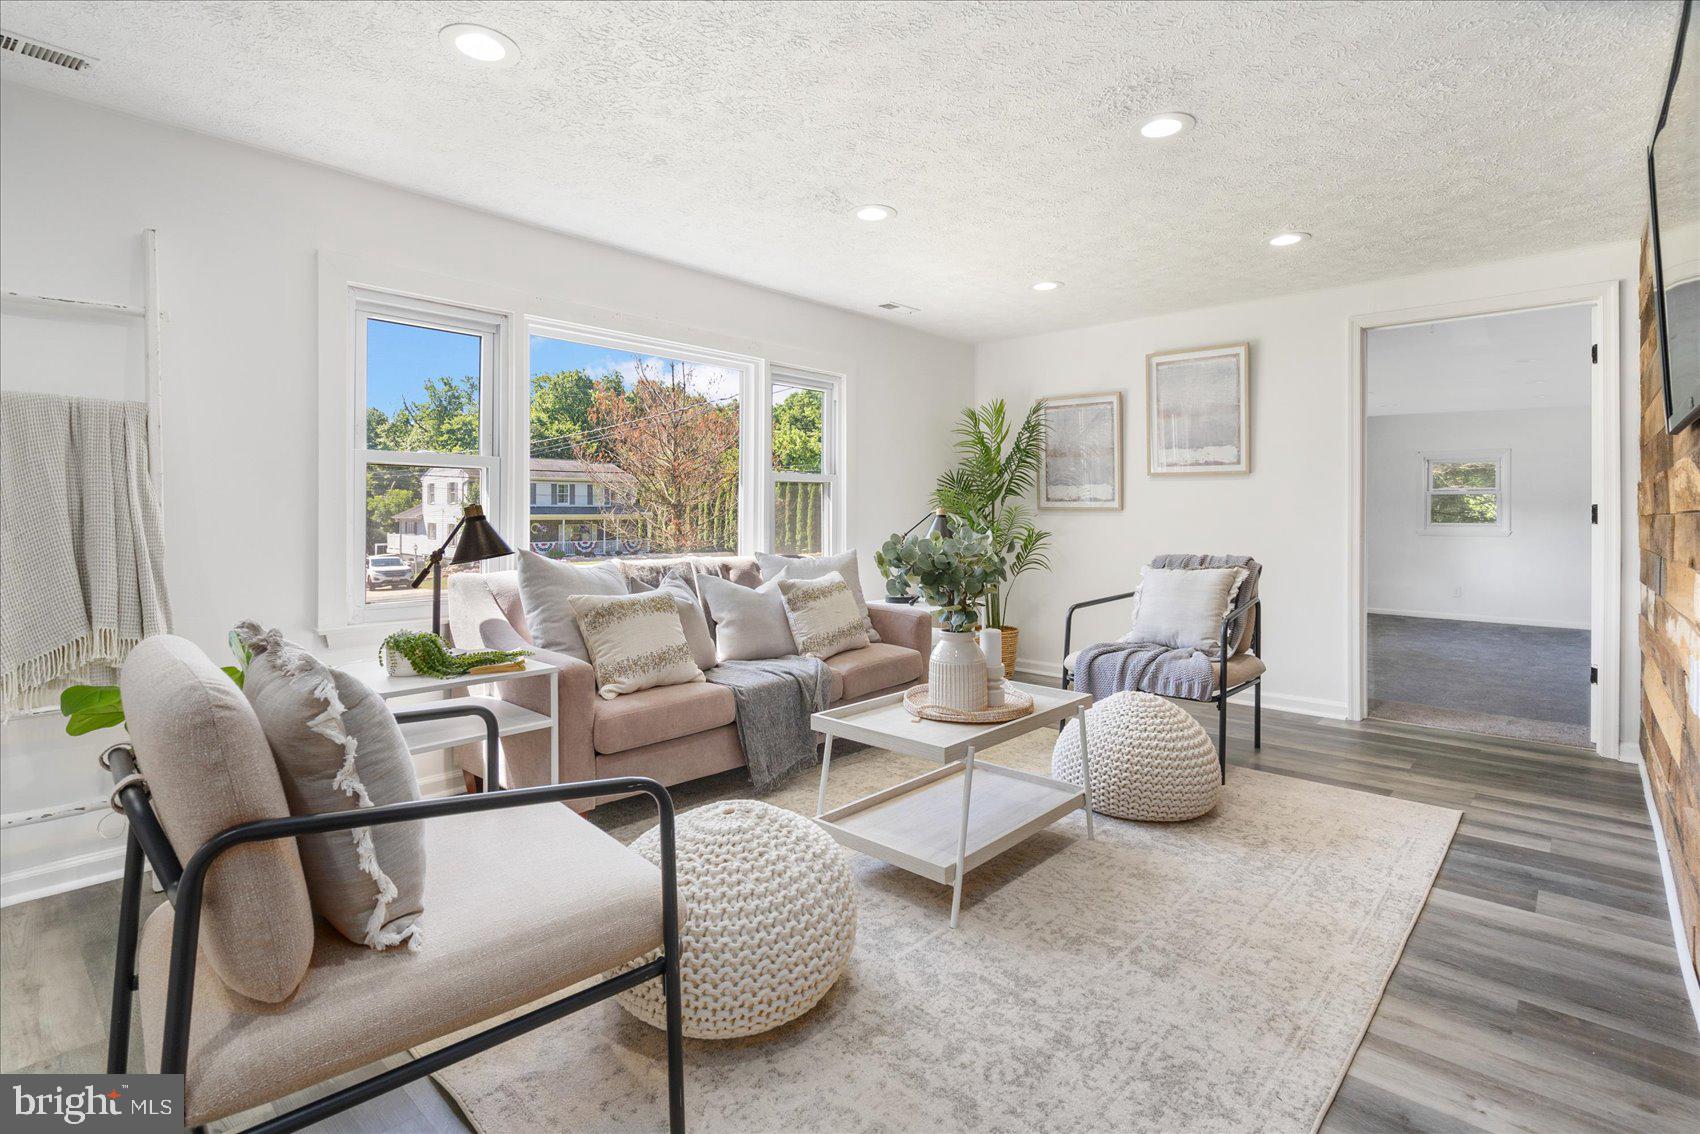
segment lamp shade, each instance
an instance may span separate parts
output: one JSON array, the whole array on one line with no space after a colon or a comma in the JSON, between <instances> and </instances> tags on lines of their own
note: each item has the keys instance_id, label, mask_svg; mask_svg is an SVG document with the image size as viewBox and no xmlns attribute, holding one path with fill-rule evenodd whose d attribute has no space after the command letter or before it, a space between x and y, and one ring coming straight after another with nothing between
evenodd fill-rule
<instances>
[{"instance_id":1,"label":"lamp shade","mask_svg":"<svg viewBox=\"0 0 1700 1134\"><path fill-rule=\"evenodd\" d=\"M937 509L934 514L932 522L928 529L928 537L937 536L948 540L952 534L952 530L948 515L944 509Z\"/></svg>"},{"instance_id":2,"label":"lamp shade","mask_svg":"<svg viewBox=\"0 0 1700 1134\"><path fill-rule=\"evenodd\" d=\"M456 565L482 561L514 554L512 550L502 539L485 516L481 505L471 504L466 506L459 537L449 563Z\"/></svg>"}]
</instances>

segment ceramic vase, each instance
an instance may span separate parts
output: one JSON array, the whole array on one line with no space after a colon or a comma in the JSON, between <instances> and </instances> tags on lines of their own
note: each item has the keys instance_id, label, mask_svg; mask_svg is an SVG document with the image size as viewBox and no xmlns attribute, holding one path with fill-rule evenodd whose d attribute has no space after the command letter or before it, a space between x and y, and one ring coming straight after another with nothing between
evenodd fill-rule
<instances>
[{"instance_id":1,"label":"ceramic vase","mask_svg":"<svg viewBox=\"0 0 1700 1134\"><path fill-rule=\"evenodd\" d=\"M987 663L975 633L940 631L929 660L928 697L934 704L963 711L983 710L987 704Z\"/></svg>"}]
</instances>

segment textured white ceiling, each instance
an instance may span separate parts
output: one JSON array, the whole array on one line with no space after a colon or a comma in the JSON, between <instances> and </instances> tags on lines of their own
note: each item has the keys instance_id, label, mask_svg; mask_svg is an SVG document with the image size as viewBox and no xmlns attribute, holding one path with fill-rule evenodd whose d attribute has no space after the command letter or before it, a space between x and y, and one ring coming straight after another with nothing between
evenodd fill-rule
<instances>
[{"instance_id":1,"label":"textured white ceiling","mask_svg":"<svg viewBox=\"0 0 1700 1134\"><path fill-rule=\"evenodd\" d=\"M1678 7L1675 0L1603 3L482 3L7 2L5 27L100 59L81 75L7 55L0 77L287 153L487 210L865 313L889 299L921 309L895 319L956 338L986 340L1635 237L1644 212L1642 155L1665 75ZM436 38L443 24L479 21L513 36L524 54L517 67L481 70L449 58ZM1193 112L1199 127L1165 144L1140 140L1138 123L1167 108ZM899 217L876 225L852 220L850 206L871 200L895 205ZM1267 236L1294 227L1317 237L1291 250L1269 249ZM1044 277L1067 284L1051 294L1029 290Z\"/></svg>"},{"instance_id":2,"label":"textured white ceiling","mask_svg":"<svg viewBox=\"0 0 1700 1134\"><path fill-rule=\"evenodd\" d=\"M1590 406L1592 383L1592 312L1588 306L1571 306L1431 323L1373 329L1367 337L1366 410L1368 416Z\"/></svg>"}]
</instances>

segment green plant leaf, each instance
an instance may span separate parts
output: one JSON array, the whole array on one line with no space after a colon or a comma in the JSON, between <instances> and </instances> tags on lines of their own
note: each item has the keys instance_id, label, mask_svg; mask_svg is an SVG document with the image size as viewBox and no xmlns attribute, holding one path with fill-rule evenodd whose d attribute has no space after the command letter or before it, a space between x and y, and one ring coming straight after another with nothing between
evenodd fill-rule
<instances>
[{"instance_id":1,"label":"green plant leaf","mask_svg":"<svg viewBox=\"0 0 1700 1134\"><path fill-rule=\"evenodd\" d=\"M126 718L121 708L102 711L86 711L74 713L67 718L66 729L67 734L75 736L104 728L122 725Z\"/></svg>"},{"instance_id":2,"label":"green plant leaf","mask_svg":"<svg viewBox=\"0 0 1700 1134\"><path fill-rule=\"evenodd\" d=\"M120 711L121 691L115 686L74 685L62 691L60 699L60 712L67 717L84 712Z\"/></svg>"},{"instance_id":3,"label":"green plant leaf","mask_svg":"<svg viewBox=\"0 0 1700 1134\"><path fill-rule=\"evenodd\" d=\"M235 666L225 666L220 669L225 673L238 688L243 688L245 678L245 674L243 670Z\"/></svg>"}]
</instances>

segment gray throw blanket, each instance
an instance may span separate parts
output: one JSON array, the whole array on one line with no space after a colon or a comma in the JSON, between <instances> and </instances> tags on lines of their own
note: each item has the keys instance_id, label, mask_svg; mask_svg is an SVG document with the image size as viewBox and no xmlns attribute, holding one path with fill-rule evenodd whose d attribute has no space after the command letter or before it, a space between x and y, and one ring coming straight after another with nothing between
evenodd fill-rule
<instances>
[{"instance_id":1,"label":"gray throw blanket","mask_svg":"<svg viewBox=\"0 0 1700 1134\"><path fill-rule=\"evenodd\" d=\"M792 655L770 659L722 662L705 673L708 681L730 688L735 698L736 725L756 793L765 792L796 768L811 764L817 759L810 715L826 708L830 700L828 670L818 658Z\"/></svg>"},{"instance_id":2,"label":"gray throw blanket","mask_svg":"<svg viewBox=\"0 0 1700 1134\"><path fill-rule=\"evenodd\" d=\"M1076 690L1091 694L1096 702L1124 690L1138 690L1163 696L1205 701L1214 696L1220 672L1220 660L1191 647L1175 648L1131 641L1131 634L1115 642L1097 644L1079 651L1073 668ZM1172 569L1244 567L1248 573L1233 601L1241 607L1257 596L1261 567L1253 558L1239 555L1192 555L1173 554L1156 556L1151 567ZM1226 647L1232 657L1245 630L1249 615L1240 615L1229 628Z\"/></svg>"},{"instance_id":3,"label":"gray throw blanket","mask_svg":"<svg viewBox=\"0 0 1700 1134\"><path fill-rule=\"evenodd\" d=\"M7 584L0 594L0 700L6 713L56 703L58 691L71 683L111 684L130 648L147 635L170 631L171 614L165 587L161 523L149 473L146 407L139 403L9 391L0 397L0 504L3 508L0 574Z\"/></svg>"}]
</instances>

